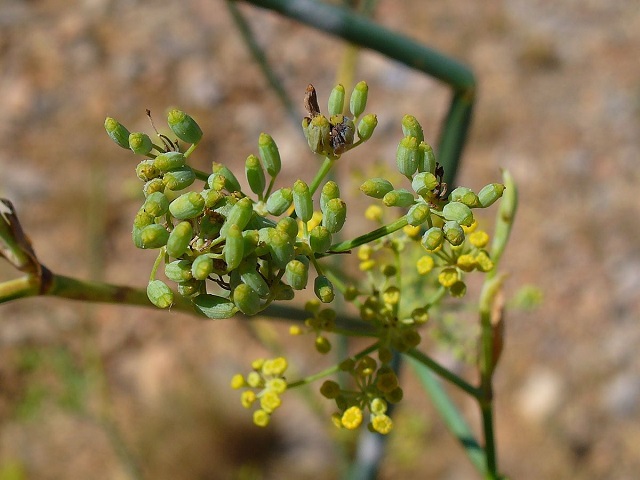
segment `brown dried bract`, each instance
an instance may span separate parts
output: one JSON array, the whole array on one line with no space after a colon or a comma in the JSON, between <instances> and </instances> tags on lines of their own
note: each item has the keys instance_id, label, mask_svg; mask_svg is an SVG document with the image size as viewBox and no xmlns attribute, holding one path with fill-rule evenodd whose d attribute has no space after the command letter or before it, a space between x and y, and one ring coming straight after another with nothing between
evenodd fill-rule
<instances>
[{"instance_id":1,"label":"brown dried bract","mask_svg":"<svg viewBox=\"0 0 640 480\"><path fill-rule=\"evenodd\" d=\"M317 99L316 91L313 85L309 84L306 89L305 93L304 102L304 107L308 114L312 118L320 114L320 110Z\"/></svg>"}]
</instances>

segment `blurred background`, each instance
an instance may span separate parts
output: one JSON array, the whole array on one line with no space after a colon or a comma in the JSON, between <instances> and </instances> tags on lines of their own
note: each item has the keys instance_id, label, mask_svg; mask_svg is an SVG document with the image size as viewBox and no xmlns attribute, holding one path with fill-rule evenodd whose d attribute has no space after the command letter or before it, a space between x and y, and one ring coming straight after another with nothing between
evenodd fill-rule
<instances>
[{"instance_id":1,"label":"blurred background","mask_svg":"<svg viewBox=\"0 0 640 480\"><path fill-rule=\"evenodd\" d=\"M640 204L638 200L640 139L640 10L636 1L460 0L379 0L373 19L469 65L479 81L478 102L458 181L476 190L500 177L500 168L509 168L519 185L521 202L515 229L501 267L509 272L505 351L496 376L498 455L502 471L517 479L632 479L640 472L640 294ZM114 116L132 131L151 131L144 109L150 109L160 127L168 107L182 108L197 119L206 135L194 158L194 166L207 171L211 161L226 162L240 177L247 154L256 152L258 134L265 130L277 140L283 160L284 181L310 175L311 154L245 46L222 0L153 1L133 0L0 0L0 196L11 199L41 261L57 274L145 287L155 254L135 249L130 239L131 222L142 200L134 156L114 145L103 131L104 117ZM0 305L0 479L125 479L137 477L160 479L333 479L340 461L332 445L337 435L327 417L319 416L295 393L268 429L255 428L228 382L234 373L247 370L251 358L270 354L238 320L212 322L150 309L82 304L47 297ZM402 115L412 113L422 122L427 140L435 143L450 96L448 87L372 52L360 51L354 77L370 85L368 112L377 113L380 123L373 140L344 158L340 173L358 178L376 165L393 166ZM323 109L347 48L343 43L273 13L239 4L301 117L305 85L315 83ZM380 478L469 479L477 475L408 374L405 401L398 413ZM294 340L286 350L299 372L315 372L320 362L308 338ZM535 286L543 295L540 305L523 300L522 287ZM263 335L286 337L286 325L263 328ZM16 276L5 262L0 263L0 281ZM477 425L474 406L463 402L461 407ZM319 402L319 409L330 413L328 402Z\"/></svg>"}]
</instances>

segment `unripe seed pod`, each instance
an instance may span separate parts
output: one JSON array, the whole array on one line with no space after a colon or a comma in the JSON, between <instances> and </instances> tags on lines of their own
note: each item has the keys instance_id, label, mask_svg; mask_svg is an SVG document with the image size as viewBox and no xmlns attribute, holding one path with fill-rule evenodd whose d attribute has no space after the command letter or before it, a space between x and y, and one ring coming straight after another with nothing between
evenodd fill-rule
<instances>
[{"instance_id":1,"label":"unripe seed pod","mask_svg":"<svg viewBox=\"0 0 640 480\"><path fill-rule=\"evenodd\" d=\"M288 285L281 282L272 287L273 294L275 300L289 301L295 298L295 293L292 288Z\"/></svg>"},{"instance_id":2,"label":"unripe seed pod","mask_svg":"<svg viewBox=\"0 0 640 480\"><path fill-rule=\"evenodd\" d=\"M140 227L136 227L134 226L132 230L132 240L136 248L142 249L144 248L142 243L141 234L142 228Z\"/></svg>"},{"instance_id":3,"label":"unripe seed pod","mask_svg":"<svg viewBox=\"0 0 640 480\"><path fill-rule=\"evenodd\" d=\"M289 238L287 234L274 229L271 233L269 240L269 245L273 261L274 264L279 268L285 268L287 263L294 258L295 252L293 243Z\"/></svg>"},{"instance_id":4,"label":"unripe seed pod","mask_svg":"<svg viewBox=\"0 0 640 480\"><path fill-rule=\"evenodd\" d=\"M304 130L305 136L307 139L310 149L315 153L320 154L324 154L328 153L332 150L331 146L330 137L331 126L328 119L323 115L317 115L311 119L311 121Z\"/></svg>"},{"instance_id":5,"label":"unripe seed pod","mask_svg":"<svg viewBox=\"0 0 640 480\"><path fill-rule=\"evenodd\" d=\"M295 243L298 233L298 222L291 217L285 217L280 220L276 226L276 230L280 231L286 234L291 241Z\"/></svg>"},{"instance_id":6,"label":"unripe seed pod","mask_svg":"<svg viewBox=\"0 0 640 480\"><path fill-rule=\"evenodd\" d=\"M175 135L181 140L187 143L196 144L201 140L203 133L200 127L191 116L177 109L174 109L168 112L167 120L169 126Z\"/></svg>"},{"instance_id":7,"label":"unripe seed pod","mask_svg":"<svg viewBox=\"0 0 640 480\"><path fill-rule=\"evenodd\" d=\"M412 182L412 189L419 195L423 196L429 194L433 189L437 187L439 183L437 179L433 173L429 172L420 172L413 177Z\"/></svg>"},{"instance_id":8,"label":"unripe seed pod","mask_svg":"<svg viewBox=\"0 0 640 480\"><path fill-rule=\"evenodd\" d=\"M452 191L449 196L449 201L454 202L459 202L471 208L475 208L481 206L477 195L470 189L466 187L458 187Z\"/></svg>"},{"instance_id":9,"label":"unripe seed pod","mask_svg":"<svg viewBox=\"0 0 640 480\"><path fill-rule=\"evenodd\" d=\"M320 225L313 228L310 233L309 238L309 244L311 248L314 253L322 253L327 251L331 245L332 240L332 236L328 229L324 226Z\"/></svg>"},{"instance_id":10,"label":"unripe seed pod","mask_svg":"<svg viewBox=\"0 0 640 480\"><path fill-rule=\"evenodd\" d=\"M315 347L318 352L319 353L324 354L328 353L331 349L331 344L329 340L325 337L320 335L316 337L315 342Z\"/></svg>"},{"instance_id":11,"label":"unripe seed pod","mask_svg":"<svg viewBox=\"0 0 640 480\"><path fill-rule=\"evenodd\" d=\"M327 206L324 212L323 211L322 225L325 226L330 233L336 233L340 231L344 225L346 218L347 209L346 204L342 199L334 198L328 202Z\"/></svg>"},{"instance_id":12,"label":"unripe seed pod","mask_svg":"<svg viewBox=\"0 0 640 480\"><path fill-rule=\"evenodd\" d=\"M166 308L170 307L173 303L173 293L169 287L163 282L159 280L150 281L147 287L147 295L152 304L160 308Z\"/></svg>"},{"instance_id":13,"label":"unripe seed pod","mask_svg":"<svg viewBox=\"0 0 640 480\"><path fill-rule=\"evenodd\" d=\"M333 115L342 114L344 108L345 92L343 85L339 84L333 88L330 94L328 102L328 109L329 115Z\"/></svg>"},{"instance_id":14,"label":"unripe seed pod","mask_svg":"<svg viewBox=\"0 0 640 480\"><path fill-rule=\"evenodd\" d=\"M241 187L239 182L237 178L229 168L217 162L212 162L212 170L213 174L209 177L208 181L210 181L213 175L215 180L215 175L221 175L224 177L225 181L224 187L231 193L236 192L241 192ZM214 188L211 184L209 188Z\"/></svg>"},{"instance_id":15,"label":"unripe seed pod","mask_svg":"<svg viewBox=\"0 0 640 480\"><path fill-rule=\"evenodd\" d=\"M136 173L137 177L146 182L158 177L162 174L160 172L154 165L154 160L142 160L136 167Z\"/></svg>"},{"instance_id":16,"label":"unripe seed pod","mask_svg":"<svg viewBox=\"0 0 640 480\"><path fill-rule=\"evenodd\" d=\"M205 200L198 192L188 192L179 196L170 203L169 210L174 217L180 220L186 220L201 215L205 207Z\"/></svg>"},{"instance_id":17,"label":"unripe seed pod","mask_svg":"<svg viewBox=\"0 0 640 480\"><path fill-rule=\"evenodd\" d=\"M144 155L149 154L153 147L152 141L148 135L144 133L136 132L130 134L128 139L129 147L135 154Z\"/></svg>"},{"instance_id":18,"label":"unripe seed pod","mask_svg":"<svg viewBox=\"0 0 640 480\"><path fill-rule=\"evenodd\" d=\"M166 188L173 191L178 191L186 188L193 184L196 178L195 174L191 168L187 166L183 166L183 167L166 172L163 177L163 182Z\"/></svg>"},{"instance_id":19,"label":"unripe seed pod","mask_svg":"<svg viewBox=\"0 0 640 480\"><path fill-rule=\"evenodd\" d=\"M147 197L144 202L143 207L144 211L150 214L154 217L159 217L167 213L169 206L169 202L167 198L163 193L159 192L155 192Z\"/></svg>"},{"instance_id":20,"label":"unripe seed pod","mask_svg":"<svg viewBox=\"0 0 640 480\"><path fill-rule=\"evenodd\" d=\"M223 250L224 259L227 265L227 272L234 270L239 266L243 258L244 252L244 241L242 236L242 232L239 227L240 226L234 224L229 227L226 233L226 241Z\"/></svg>"},{"instance_id":21,"label":"unripe seed pod","mask_svg":"<svg viewBox=\"0 0 640 480\"><path fill-rule=\"evenodd\" d=\"M333 285L326 276L321 275L315 278L314 285L314 292L319 300L324 303L329 303L333 301L335 295Z\"/></svg>"},{"instance_id":22,"label":"unripe seed pod","mask_svg":"<svg viewBox=\"0 0 640 480\"><path fill-rule=\"evenodd\" d=\"M482 188L478 194L479 203L483 209L484 208L488 207L494 203L497 199L501 197L505 189L505 185L496 183L492 183L494 184L489 184Z\"/></svg>"},{"instance_id":23,"label":"unripe seed pod","mask_svg":"<svg viewBox=\"0 0 640 480\"><path fill-rule=\"evenodd\" d=\"M422 225L426 221L430 214L430 209L428 205L424 203L419 203L412 206L409 210L406 216L409 225L416 226Z\"/></svg>"},{"instance_id":24,"label":"unripe seed pod","mask_svg":"<svg viewBox=\"0 0 640 480\"><path fill-rule=\"evenodd\" d=\"M192 273L191 266L191 262L187 260L177 260L172 262L165 265L165 276L169 279L177 283L181 282L185 282L193 278Z\"/></svg>"},{"instance_id":25,"label":"unripe seed pod","mask_svg":"<svg viewBox=\"0 0 640 480\"><path fill-rule=\"evenodd\" d=\"M424 137L423 130L419 122L414 116L410 115L405 115L402 120L402 131L405 136L415 137L419 143L424 141Z\"/></svg>"},{"instance_id":26,"label":"unripe seed pod","mask_svg":"<svg viewBox=\"0 0 640 480\"><path fill-rule=\"evenodd\" d=\"M307 258L303 256L299 256L299 257L289 262L286 267L286 275L287 283L295 290L300 290L305 289L308 281L309 263Z\"/></svg>"},{"instance_id":27,"label":"unripe seed pod","mask_svg":"<svg viewBox=\"0 0 640 480\"><path fill-rule=\"evenodd\" d=\"M233 300L235 304L241 312L247 315L254 315L260 311L260 300L259 295L248 285L242 283L236 287L233 292Z\"/></svg>"},{"instance_id":28,"label":"unripe seed pod","mask_svg":"<svg viewBox=\"0 0 640 480\"><path fill-rule=\"evenodd\" d=\"M212 209L219 205L217 204L226 196L222 192L208 188L200 192L205 201L205 207Z\"/></svg>"},{"instance_id":29,"label":"unripe seed pod","mask_svg":"<svg viewBox=\"0 0 640 480\"><path fill-rule=\"evenodd\" d=\"M186 159L183 153L179 152L172 151L166 152L159 155L154 159L154 165L159 171L164 172L181 168L186 165Z\"/></svg>"},{"instance_id":30,"label":"unripe seed pod","mask_svg":"<svg viewBox=\"0 0 640 480\"><path fill-rule=\"evenodd\" d=\"M259 234L257 230L244 230L242 233L244 245L243 248L245 258L254 252L258 244L259 240Z\"/></svg>"},{"instance_id":31,"label":"unripe seed pod","mask_svg":"<svg viewBox=\"0 0 640 480\"><path fill-rule=\"evenodd\" d=\"M192 297L197 294L201 293L203 287L205 283L204 281L200 281L195 279L191 279L186 281L180 282L178 285L178 292L181 296L186 297Z\"/></svg>"},{"instance_id":32,"label":"unripe seed pod","mask_svg":"<svg viewBox=\"0 0 640 480\"><path fill-rule=\"evenodd\" d=\"M444 206L442 211L443 215L446 220L455 220L458 224L469 227L474 221L473 214L470 208L466 205L462 203L458 202L450 202Z\"/></svg>"},{"instance_id":33,"label":"unripe seed pod","mask_svg":"<svg viewBox=\"0 0 640 480\"><path fill-rule=\"evenodd\" d=\"M366 107L368 92L368 86L366 82L362 81L356 84L350 98L350 111L354 117L360 116L364 111Z\"/></svg>"},{"instance_id":34,"label":"unripe seed pod","mask_svg":"<svg viewBox=\"0 0 640 480\"><path fill-rule=\"evenodd\" d=\"M418 172L429 172L433 174L435 173L436 165L436 161L434 153L432 147L427 143L423 141L418 146L420 155L419 156Z\"/></svg>"},{"instance_id":35,"label":"unripe seed pod","mask_svg":"<svg viewBox=\"0 0 640 480\"><path fill-rule=\"evenodd\" d=\"M264 171L257 156L252 154L247 157L245 164L245 174L249 185L253 193L255 193L261 199L266 185L266 181Z\"/></svg>"},{"instance_id":36,"label":"unripe seed pod","mask_svg":"<svg viewBox=\"0 0 640 480\"><path fill-rule=\"evenodd\" d=\"M167 243L167 254L171 257L178 258L185 253L193 237L193 228L190 222L184 221L174 227L174 228L170 233Z\"/></svg>"},{"instance_id":37,"label":"unripe seed pod","mask_svg":"<svg viewBox=\"0 0 640 480\"><path fill-rule=\"evenodd\" d=\"M258 142L258 147L259 155L265 168L271 177L277 176L281 169L281 160L278 148L275 142L271 136L265 133L261 133Z\"/></svg>"},{"instance_id":38,"label":"unripe seed pod","mask_svg":"<svg viewBox=\"0 0 640 480\"><path fill-rule=\"evenodd\" d=\"M140 231L140 240L143 249L153 249L162 247L166 245L169 235L169 233L164 226L157 224L153 224L145 227Z\"/></svg>"},{"instance_id":39,"label":"unripe seed pod","mask_svg":"<svg viewBox=\"0 0 640 480\"><path fill-rule=\"evenodd\" d=\"M195 258L192 264L191 269L193 278L200 280L205 280L213 272L214 268L213 260L208 254L204 254Z\"/></svg>"},{"instance_id":40,"label":"unripe seed pod","mask_svg":"<svg viewBox=\"0 0 640 480\"><path fill-rule=\"evenodd\" d=\"M359 139L365 141L369 139L373 135L374 131L377 126L378 122L377 116L374 114L367 114L359 121L357 130Z\"/></svg>"},{"instance_id":41,"label":"unripe seed pod","mask_svg":"<svg viewBox=\"0 0 640 480\"><path fill-rule=\"evenodd\" d=\"M446 239L451 245L456 246L460 245L464 242L465 236L464 231L458 222L452 220L445 223L442 228Z\"/></svg>"},{"instance_id":42,"label":"unripe seed pod","mask_svg":"<svg viewBox=\"0 0 640 480\"><path fill-rule=\"evenodd\" d=\"M268 212L274 216L278 216L282 214L287 211L293 202L293 194L291 188L282 188L273 192L269 197L266 202L266 207Z\"/></svg>"},{"instance_id":43,"label":"unripe seed pod","mask_svg":"<svg viewBox=\"0 0 640 480\"><path fill-rule=\"evenodd\" d=\"M332 199L340 197L340 191L338 186L336 182L332 181L326 182L321 191L320 200L320 208L323 213L326 207L327 202Z\"/></svg>"},{"instance_id":44,"label":"unripe seed pod","mask_svg":"<svg viewBox=\"0 0 640 480\"><path fill-rule=\"evenodd\" d=\"M360 186L360 190L366 195L371 197L380 199L393 190L393 185L387 180L383 178L372 178L367 180Z\"/></svg>"},{"instance_id":45,"label":"unripe seed pod","mask_svg":"<svg viewBox=\"0 0 640 480\"><path fill-rule=\"evenodd\" d=\"M253 203L247 196L238 201L232 206L220 231L220 236L224 238L227 236L229 228L233 225L237 225L241 232L247 225L253 214Z\"/></svg>"},{"instance_id":46,"label":"unripe seed pod","mask_svg":"<svg viewBox=\"0 0 640 480\"><path fill-rule=\"evenodd\" d=\"M154 224L155 218L151 213L146 212L142 207L137 213L134 219L133 226L140 229L150 225Z\"/></svg>"},{"instance_id":47,"label":"unripe seed pod","mask_svg":"<svg viewBox=\"0 0 640 480\"><path fill-rule=\"evenodd\" d=\"M105 129L112 140L117 144L123 148L129 149L129 138L130 132L121 124L116 120L110 117L106 117L104 125Z\"/></svg>"},{"instance_id":48,"label":"unripe seed pod","mask_svg":"<svg viewBox=\"0 0 640 480\"><path fill-rule=\"evenodd\" d=\"M200 294L193 299L193 303L196 309L197 310L208 318L217 319L224 319L232 317L239 310L232 301L226 298L210 294Z\"/></svg>"},{"instance_id":49,"label":"unripe seed pod","mask_svg":"<svg viewBox=\"0 0 640 480\"><path fill-rule=\"evenodd\" d=\"M264 227L258 231L259 237L259 241L254 253L259 257L262 257L270 252L270 246L271 238L275 231L275 228L271 227Z\"/></svg>"},{"instance_id":50,"label":"unripe seed pod","mask_svg":"<svg viewBox=\"0 0 640 480\"><path fill-rule=\"evenodd\" d=\"M155 178L146 182L143 188L143 194L147 197L152 194L156 192L164 192L165 186L161 178Z\"/></svg>"},{"instance_id":51,"label":"unripe seed pod","mask_svg":"<svg viewBox=\"0 0 640 480\"><path fill-rule=\"evenodd\" d=\"M252 256L251 258L242 262L238 269L242 283L249 285L261 298L266 298L270 295L270 290L269 286L263 277L258 271L257 268L256 257Z\"/></svg>"},{"instance_id":52,"label":"unripe seed pod","mask_svg":"<svg viewBox=\"0 0 640 480\"><path fill-rule=\"evenodd\" d=\"M426 231L422 237L421 243L424 248L429 251L434 251L442 245L444 238L444 233L442 229L438 227L432 227Z\"/></svg>"},{"instance_id":53,"label":"unripe seed pod","mask_svg":"<svg viewBox=\"0 0 640 480\"><path fill-rule=\"evenodd\" d=\"M398 207L408 207L413 204L415 199L413 193L405 189L396 189L391 191L384 195L383 200L384 204L389 207L393 206Z\"/></svg>"},{"instance_id":54,"label":"unripe seed pod","mask_svg":"<svg viewBox=\"0 0 640 480\"><path fill-rule=\"evenodd\" d=\"M419 155L418 144L416 137L406 136L400 142L397 149L396 159L399 172L408 177L411 177L417 170Z\"/></svg>"},{"instance_id":55,"label":"unripe seed pod","mask_svg":"<svg viewBox=\"0 0 640 480\"><path fill-rule=\"evenodd\" d=\"M293 186L293 202L297 216L304 222L308 222L313 216L313 206L312 197L308 185L304 182L298 179Z\"/></svg>"}]
</instances>

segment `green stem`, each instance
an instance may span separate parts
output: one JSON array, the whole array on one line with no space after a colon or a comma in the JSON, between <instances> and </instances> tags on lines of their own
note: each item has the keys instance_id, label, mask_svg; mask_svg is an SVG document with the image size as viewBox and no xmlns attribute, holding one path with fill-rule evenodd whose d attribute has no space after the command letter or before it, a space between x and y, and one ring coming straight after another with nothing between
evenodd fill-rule
<instances>
[{"instance_id":1,"label":"green stem","mask_svg":"<svg viewBox=\"0 0 640 480\"><path fill-rule=\"evenodd\" d=\"M340 253L357 247L373 241L386 236L402 228L408 224L406 217L405 215L399 219L364 235L360 236L348 241L344 241L333 245L330 248L329 253Z\"/></svg>"},{"instance_id":2,"label":"green stem","mask_svg":"<svg viewBox=\"0 0 640 480\"><path fill-rule=\"evenodd\" d=\"M478 398L480 394L479 389L473 386L460 377L444 367L427 355L417 349L413 348L404 353L434 372L444 379L455 385L473 397Z\"/></svg>"},{"instance_id":3,"label":"green stem","mask_svg":"<svg viewBox=\"0 0 640 480\"><path fill-rule=\"evenodd\" d=\"M331 169L336 160L328 157L325 157L322 165L316 174L313 180L309 186L309 189L312 196L315 193L323 179L324 179Z\"/></svg>"}]
</instances>

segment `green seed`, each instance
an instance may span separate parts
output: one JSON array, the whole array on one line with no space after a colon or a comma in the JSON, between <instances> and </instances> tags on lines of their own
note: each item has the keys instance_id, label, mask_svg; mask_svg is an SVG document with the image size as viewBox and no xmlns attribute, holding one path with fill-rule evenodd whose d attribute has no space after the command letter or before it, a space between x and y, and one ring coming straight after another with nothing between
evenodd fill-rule
<instances>
[{"instance_id":1,"label":"green seed","mask_svg":"<svg viewBox=\"0 0 640 480\"><path fill-rule=\"evenodd\" d=\"M439 183L437 179L433 173L427 172L420 172L415 175L412 180L412 189L419 195L423 196L429 194Z\"/></svg>"},{"instance_id":2,"label":"green seed","mask_svg":"<svg viewBox=\"0 0 640 480\"><path fill-rule=\"evenodd\" d=\"M336 233L340 231L344 225L346 218L347 207L345 202L339 198L334 198L329 201L323 214L322 223L330 233Z\"/></svg>"},{"instance_id":3,"label":"green seed","mask_svg":"<svg viewBox=\"0 0 640 480\"><path fill-rule=\"evenodd\" d=\"M170 307L173 303L173 293L169 287L163 282L159 280L154 280L148 283L147 290L147 295L152 304L160 308L166 308Z\"/></svg>"},{"instance_id":4,"label":"green seed","mask_svg":"<svg viewBox=\"0 0 640 480\"><path fill-rule=\"evenodd\" d=\"M174 217L180 220L186 220L201 215L205 207L205 200L198 192L188 192L179 196L170 203L169 210Z\"/></svg>"},{"instance_id":5,"label":"green seed","mask_svg":"<svg viewBox=\"0 0 640 480\"><path fill-rule=\"evenodd\" d=\"M470 208L466 205L462 203L458 202L451 202L444 206L442 211L443 215L446 220L453 220L459 224L465 226L469 226L473 223L474 219L473 214Z\"/></svg>"},{"instance_id":6,"label":"green seed","mask_svg":"<svg viewBox=\"0 0 640 480\"><path fill-rule=\"evenodd\" d=\"M181 168L186 165L186 159L181 152L176 152L172 151L170 152L166 152L159 155L154 159L154 165L159 171L164 172Z\"/></svg>"},{"instance_id":7,"label":"green seed","mask_svg":"<svg viewBox=\"0 0 640 480\"><path fill-rule=\"evenodd\" d=\"M221 175L225 178L224 188L231 193L235 192L239 192L242 190L239 182L237 178L229 168L217 162L213 162L212 167L213 176L217 175ZM214 187L210 185L211 189ZM211 175L209 178L211 179Z\"/></svg>"},{"instance_id":8,"label":"green seed","mask_svg":"<svg viewBox=\"0 0 640 480\"><path fill-rule=\"evenodd\" d=\"M232 317L239 310L232 301L226 298L210 294L200 294L193 299L193 304L197 311L198 311L207 317L213 319L224 319Z\"/></svg>"},{"instance_id":9,"label":"green seed","mask_svg":"<svg viewBox=\"0 0 640 480\"><path fill-rule=\"evenodd\" d=\"M229 229L232 225L237 225L241 232L246 227L253 214L253 203L248 197L244 197L236 202L231 208L223 225L220 231L220 237L226 237Z\"/></svg>"},{"instance_id":10,"label":"green seed","mask_svg":"<svg viewBox=\"0 0 640 480\"><path fill-rule=\"evenodd\" d=\"M287 283L295 290L300 290L305 289L308 281L309 262L306 257L301 256L296 259L290 261L286 267L286 275Z\"/></svg>"},{"instance_id":11,"label":"green seed","mask_svg":"<svg viewBox=\"0 0 640 480\"><path fill-rule=\"evenodd\" d=\"M464 242L465 236L464 231L458 222L451 220L453 221L448 221L443 225L443 229L444 235L446 239L451 245L456 246L460 245Z\"/></svg>"},{"instance_id":12,"label":"green seed","mask_svg":"<svg viewBox=\"0 0 640 480\"><path fill-rule=\"evenodd\" d=\"M153 249L162 247L166 245L169 235L169 233L164 226L157 224L153 224L145 227L140 231L140 241L143 249Z\"/></svg>"},{"instance_id":13,"label":"green seed","mask_svg":"<svg viewBox=\"0 0 640 480\"><path fill-rule=\"evenodd\" d=\"M373 135L374 131L377 126L378 122L377 116L374 114L367 114L359 121L357 130L359 138L364 141L368 140Z\"/></svg>"},{"instance_id":14,"label":"green seed","mask_svg":"<svg viewBox=\"0 0 640 480\"><path fill-rule=\"evenodd\" d=\"M297 216L304 222L308 222L313 216L313 206L312 197L308 185L301 180L297 180L293 186L293 202Z\"/></svg>"},{"instance_id":15,"label":"green seed","mask_svg":"<svg viewBox=\"0 0 640 480\"><path fill-rule=\"evenodd\" d=\"M421 243L424 248L429 251L433 251L437 249L443 242L444 238L444 234L442 229L438 227L432 227L425 232L421 240Z\"/></svg>"},{"instance_id":16,"label":"green seed","mask_svg":"<svg viewBox=\"0 0 640 480\"><path fill-rule=\"evenodd\" d=\"M152 141L148 135L144 133L136 132L130 134L128 139L129 147L135 154L144 155L149 154L153 147Z\"/></svg>"},{"instance_id":17,"label":"green seed","mask_svg":"<svg viewBox=\"0 0 640 480\"><path fill-rule=\"evenodd\" d=\"M408 207L414 203L415 199L413 193L405 189L395 189L385 194L383 198L383 202L386 206L391 207Z\"/></svg>"},{"instance_id":18,"label":"green seed","mask_svg":"<svg viewBox=\"0 0 640 480\"><path fill-rule=\"evenodd\" d=\"M200 280L204 280L214 271L213 259L206 254L204 254L199 256L193 261L191 269L193 278Z\"/></svg>"},{"instance_id":19,"label":"green seed","mask_svg":"<svg viewBox=\"0 0 640 480\"><path fill-rule=\"evenodd\" d=\"M193 277L191 269L191 262L186 260L176 260L165 265L165 276L170 280L177 282L185 282L192 279Z\"/></svg>"},{"instance_id":20,"label":"green seed","mask_svg":"<svg viewBox=\"0 0 640 480\"><path fill-rule=\"evenodd\" d=\"M424 172L435 173L436 165L436 161L434 153L432 147L427 143L423 141L418 145L419 153L418 172Z\"/></svg>"},{"instance_id":21,"label":"green seed","mask_svg":"<svg viewBox=\"0 0 640 480\"><path fill-rule=\"evenodd\" d=\"M258 158L254 155L249 155L246 160L245 165L245 174L249 185L253 193L255 193L261 200L266 185L265 174Z\"/></svg>"},{"instance_id":22,"label":"green seed","mask_svg":"<svg viewBox=\"0 0 640 480\"><path fill-rule=\"evenodd\" d=\"M321 275L315 278L314 285L314 292L319 300L324 303L329 303L333 301L335 295L333 285L326 276Z\"/></svg>"},{"instance_id":23,"label":"green seed","mask_svg":"<svg viewBox=\"0 0 640 480\"><path fill-rule=\"evenodd\" d=\"M105 129L112 140L117 144L123 148L129 149L129 138L130 132L121 124L116 120L110 117L106 117L104 125Z\"/></svg>"},{"instance_id":24,"label":"green seed","mask_svg":"<svg viewBox=\"0 0 640 480\"><path fill-rule=\"evenodd\" d=\"M161 192L156 192L146 197L143 207L144 211L148 213L154 217L154 218L159 217L167 213L169 206L169 202L166 196Z\"/></svg>"},{"instance_id":25,"label":"green seed","mask_svg":"<svg viewBox=\"0 0 640 480\"><path fill-rule=\"evenodd\" d=\"M470 189L466 187L458 187L452 191L449 196L449 201L454 202L459 202L466 205L471 208L475 208L481 206L477 195Z\"/></svg>"},{"instance_id":26,"label":"green seed","mask_svg":"<svg viewBox=\"0 0 640 480\"><path fill-rule=\"evenodd\" d=\"M241 312L247 315L254 315L260 311L260 298L257 292L255 292L248 284L239 284L233 292L233 300L235 304Z\"/></svg>"},{"instance_id":27,"label":"green seed","mask_svg":"<svg viewBox=\"0 0 640 480\"><path fill-rule=\"evenodd\" d=\"M242 232L239 227L240 226L234 224L229 227L226 234L226 241L223 250L224 258L227 265L227 272L234 270L239 266L243 258L244 250L244 241L242 236Z\"/></svg>"},{"instance_id":28,"label":"green seed","mask_svg":"<svg viewBox=\"0 0 640 480\"><path fill-rule=\"evenodd\" d=\"M333 88L330 94L328 102L328 109L329 115L333 115L342 114L344 108L345 92L345 88L340 84Z\"/></svg>"},{"instance_id":29,"label":"green seed","mask_svg":"<svg viewBox=\"0 0 640 480\"><path fill-rule=\"evenodd\" d=\"M409 225L416 226L422 225L426 221L430 214L430 210L429 206L424 203L419 203L412 206L409 210L406 216Z\"/></svg>"},{"instance_id":30,"label":"green seed","mask_svg":"<svg viewBox=\"0 0 640 480\"><path fill-rule=\"evenodd\" d=\"M350 98L350 111L354 117L359 117L364 111L366 107L367 100L368 94L368 86L366 82L362 81L355 86Z\"/></svg>"},{"instance_id":31,"label":"green seed","mask_svg":"<svg viewBox=\"0 0 640 480\"><path fill-rule=\"evenodd\" d=\"M419 143L424 141L424 136L422 127L415 117L411 115L405 115L402 120L402 131L405 136L415 137Z\"/></svg>"},{"instance_id":32,"label":"green seed","mask_svg":"<svg viewBox=\"0 0 640 480\"><path fill-rule=\"evenodd\" d=\"M419 154L417 138L406 135L400 142L397 149L396 159L399 172L408 177L410 177L417 171Z\"/></svg>"},{"instance_id":33,"label":"green seed","mask_svg":"<svg viewBox=\"0 0 640 480\"><path fill-rule=\"evenodd\" d=\"M325 252L330 248L332 241L332 236L330 231L324 226L320 225L313 228L310 233L309 240L309 244L311 248L314 253L321 253Z\"/></svg>"},{"instance_id":34,"label":"green seed","mask_svg":"<svg viewBox=\"0 0 640 480\"><path fill-rule=\"evenodd\" d=\"M169 126L175 135L181 140L187 143L196 144L201 140L203 133L200 127L191 116L177 109L169 110L167 120Z\"/></svg>"},{"instance_id":35,"label":"green seed","mask_svg":"<svg viewBox=\"0 0 640 480\"><path fill-rule=\"evenodd\" d=\"M387 180L383 178L372 178L367 180L360 186L360 190L366 195L371 197L380 199L393 190L393 185Z\"/></svg>"},{"instance_id":36,"label":"green seed","mask_svg":"<svg viewBox=\"0 0 640 480\"><path fill-rule=\"evenodd\" d=\"M484 208L485 208L491 205L498 199L501 197L505 189L505 185L496 183L492 183L494 184L489 184L482 188L478 194L479 204Z\"/></svg>"},{"instance_id":37,"label":"green seed","mask_svg":"<svg viewBox=\"0 0 640 480\"><path fill-rule=\"evenodd\" d=\"M147 182L160 176L161 174L159 170L154 166L154 160L142 160L136 167L136 174L138 178L146 182Z\"/></svg>"},{"instance_id":38,"label":"green seed","mask_svg":"<svg viewBox=\"0 0 640 480\"><path fill-rule=\"evenodd\" d=\"M190 222L184 221L174 227L169 236L167 243L167 253L170 257L179 258L186 252L193 237L193 228Z\"/></svg>"},{"instance_id":39,"label":"green seed","mask_svg":"<svg viewBox=\"0 0 640 480\"><path fill-rule=\"evenodd\" d=\"M271 136L265 133L261 133L259 138L258 145L259 155L265 168L271 177L277 176L281 169L281 161L278 148L275 142Z\"/></svg>"},{"instance_id":40,"label":"green seed","mask_svg":"<svg viewBox=\"0 0 640 480\"><path fill-rule=\"evenodd\" d=\"M274 216L278 216L282 214L287 211L293 202L293 194L291 188L282 188L273 192L269 197L266 202L266 207L268 212Z\"/></svg>"},{"instance_id":41,"label":"green seed","mask_svg":"<svg viewBox=\"0 0 640 480\"><path fill-rule=\"evenodd\" d=\"M163 182L166 188L173 191L178 191L186 188L193 184L196 178L194 171L189 166L185 166L166 172L163 177Z\"/></svg>"}]
</instances>

